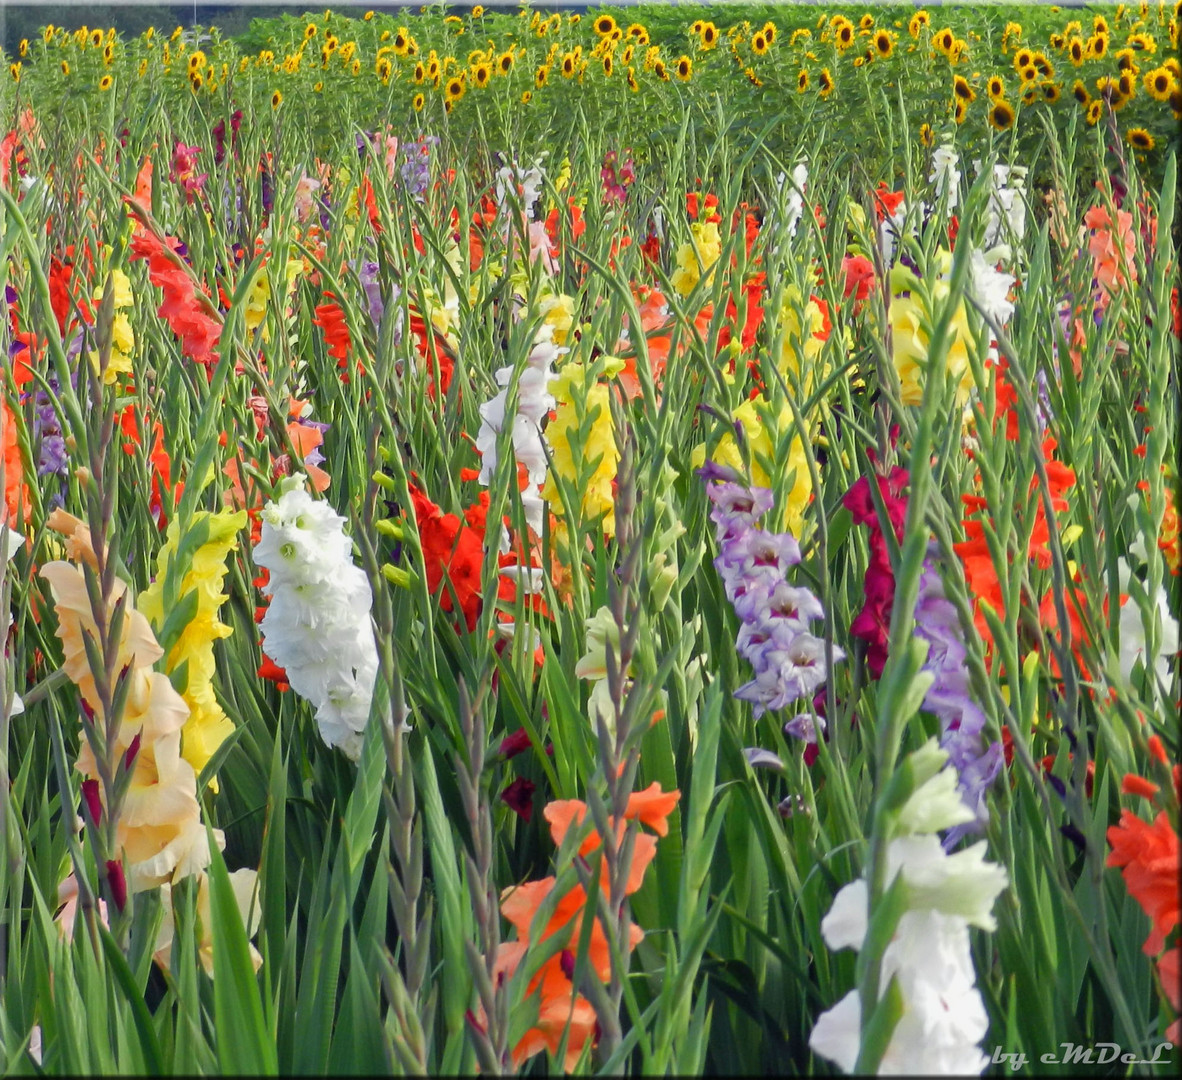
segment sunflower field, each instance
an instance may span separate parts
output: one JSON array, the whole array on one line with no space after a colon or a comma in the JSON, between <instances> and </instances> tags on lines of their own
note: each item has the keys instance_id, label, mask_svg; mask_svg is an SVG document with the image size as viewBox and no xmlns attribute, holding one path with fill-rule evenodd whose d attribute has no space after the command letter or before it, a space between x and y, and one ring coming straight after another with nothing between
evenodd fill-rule
<instances>
[{"instance_id":1,"label":"sunflower field","mask_svg":"<svg viewBox=\"0 0 1182 1080\"><path fill-rule=\"evenodd\" d=\"M1179 374L1179 4L1075 6L792 5L346 9L255 20L248 30L42 26L5 55L0 73L0 569L5 648L0 669L0 1061L4 1074L704 1074L1175 1075L1182 1040Z\"/></svg>"}]
</instances>

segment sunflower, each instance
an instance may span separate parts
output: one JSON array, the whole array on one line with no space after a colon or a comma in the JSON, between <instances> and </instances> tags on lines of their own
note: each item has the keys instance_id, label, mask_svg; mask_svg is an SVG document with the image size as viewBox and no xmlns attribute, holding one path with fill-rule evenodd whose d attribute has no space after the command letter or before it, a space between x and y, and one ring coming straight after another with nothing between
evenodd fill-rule
<instances>
[{"instance_id":1,"label":"sunflower","mask_svg":"<svg viewBox=\"0 0 1182 1080\"><path fill-rule=\"evenodd\" d=\"M1139 74L1140 69L1136 62L1137 54L1133 49L1125 48L1115 52L1114 57L1117 62L1118 69L1122 71L1127 70L1132 71L1134 75Z\"/></svg>"},{"instance_id":2,"label":"sunflower","mask_svg":"<svg viewBox=\"0 0 1182 1080\"><path fill-rule=\"evenodd\" d=\"M914 39L918 39L921 30L930 25L930 15L924 10L920 10L913 15L908 24L908 29L910 36Z\"/></svg>"},{"instance_id":3,"label":"sunflower","mask_svg":"<svg viewBox=\"0 0 1182 1080\"><path fill-rule=\"evenodd\" d=\"M642 24L636 23L631 23L626 30L626 36L637 39L648 36L648 32Z\"/></svg>"},{"instance_id":4,"label":"sunflower","mask_svg":"<svg viewBox=\"0 0 1182 1080\"><path fill-rule=\"evenodd\" d=\"M1035 54L1031 49L1025 47L1020 49L1014 54L1013 65L1016 71L1033 66Z\"/></svg>"},{"instance_id":5,"label":"sunflower","mask_svg":"<svg viewBox=\"0 0 1182 1080\"><path fill-rule=\"evenodd\" d=\"M1086 108L1090 103L1092 99L1083 81L1078 79L1073 83L1072 90L1072 94L1076 101L1082 106Z\"/></svg>"},{"instance_id":6,"label":"sunflower","mask_svg":"<svg viewBox=\"0 0 1182 1080\"><path fill-rule=\"evenodd\" d=\"M279 108L283 100L283 95L279 90L275 90L271 96L271 107L273 111Z\"/></svg>"},{"instance_id":7,"label":"sunflower","mask_svg":"<svg viewBox=\"0 0 1182 1080\"><path fill-rule=\"evenodd\" d=\"M512 50L507 50L497 59L497 68L502 75L508 75L511 71L514 65L514 54Z\"/></svg>"},{"instance_id":8,"label":"sunflower","mask_svg":"<svg viewBox=\"0 0 1182 1080\"><path fill-rule=\"evenodd\" d=\"M1094 34L1088 41L1086 45L1086 57L1094 59L1102 59L1106 54L1108 46L1108 40L1107 36L1100 34Z\"/></svg>"},{"instance_id":9,"label":"sunflower","mask_svg":"<svg viewBox=\"0 0 1182 1080\"><path fill-rule=\"evenodd\" d=\"M634 69L633 67L629 66L627 70L627 84L631 92L636 93L639 91L639 84L635 76Z\"/></svg>"},{"instance_id":10,"label":"sunflower","mask_svg":"<svg viewBox=\"0 0 1182 1080\"><path fill-rule=\"evenodd\" d=\"M369 10L364 13L363 18L364 21L371 21L374 17L375 13L373 10Z\"/></svg>"},{"instance_id":11,"label":"sunflower","mask_svg":"<svg viewBox=\"0 0 1182 1080\"><path fill-rule=\"evenodd\" d=\"M304 36L305 40L309 40L314 37L315 37L318 31L318 27L314 23L310 23L305 26Z\"/></svg>"},{"instance_id":12,"label":"sunflower","mask_svg":"<svg viewBox=\"0 0 1182 1080\"><path fill-rule=\"evenodd\" d=\"M992 99L1004 98L1005 90L1004 80L999 75L994 75L989 78L986 85L988 96Z\"/></svg>"},{"instance_id":13,"label":"sunflower","mask_svg":"<svg viewBox=\"0 0 1182 1080\"><path fill-rule=\"evenodd\" d=\"M617 24L612 16L607 14L601 14L594 20L593 27L595 33L602 37L609 35L617 28Z\"/></svg>"},{"instance_id":14,"label":"sunflower","mask_svg":"<svg viewBox=\"0 0 1182 1080\"><path fill-rule=\"evenodd\" d=\"M92 47L98 47L102 45L104 37L103 33L100 29L96 29L90 32L89 40Z\"/></svg>"},{"instance_id":15,"label":"sunflower","mask_svg":"<svg viewBox=\"0 0 1182 1080\"><path fill-rule=\"evenodd\" d=\"M1085 46L1083 41L1078 37L1073 37L1068 46L1068 55L1073 65L1077 67L1081 66L1085 58Z\"/></svg>"},{"instance_id":16,"label":"sunflower","mask_svg":"<svg viewBox=\"0 0 1182 1080\"><path fill-rule=\"evenodd\" d=\"M69 76L71 71L69 63L65 60L62 60L60 65L62 76Z\"/></svg>"},{"instance_id":17,"label":"sunflower","mask_svg":"<svg viewBox=\"0 0 1182 1080\"><path fill-rule=\"evenodd\" d=\"M859 28L864 31L869 30L874 27L874 18L870 13L866 13L861 18L859 22Z\"/></svg>"},{"instance_id":18,"label":"sunflower","mask_svg":"<svg viewBox=\"0 0 1182 1080\"><path fill-rule=\"evenodd\" d=\"M425 95L420 92L415 94L412 100L412 106L417 113L423 109L425 102Z\"/></svg>"},{"instance_id":19,"label":"sunflower","mask_svg":"<svg viewBox=\"0 0 1182 1080\"><path fill-rule=\"evenodd\" d=\"M621 62L625 65L631 64L634 56L634 46L630 43L623 51L621 55Z\"/></svg>"},{"instance_id":20,"label":"sunflower","mask_svg":"<svg viewBox=\"0 0 1182 1080\"><path fill-rule=\"evenodd\" d=\"M958 126L963 124L967 116L968 106L968 102L963 99L956 98L954 101L954 120Z\"/></svg>"},{"instance_id":21,"label":"sunflower","mask_svg":"<svg viewBox=\"0 0 1182 1080\"><path fill-rule=\"evenodd\" d=\"M762 80L758 78L753 68L749 67L745 69L744 74L750 83L757 88L759 88L763 86Z\"/></svg>"},{"instance_id":22,"label":"sunflower","mask_svg":"<svg viewBox=\"0 0 1182 1080\"><path fill-rule=\"evenodd\" d=\"M1063 49L1065 42L1064 36L1060 33L1055 32L1050 35L1049 42L1052 48L1059 49Z\"/></svg>"},{"instance_id":23,"label":"sunflower","mask_svg":"<svg viewBox=\"0 0 1182 1080\"><path fill-rule=\"evenodd\" d=\"M52 41L57 28L51 23L44 28L42 33L43 43L48 44Z\"/></svg>"},{"instance_id":24,"label":"sunflower","mask_svg":"<svg viewBox=\"0 0 1182 1080\"><path fill-rule=\"evenodd\" d=\"M836 39L839 49L843 52L852 45L854 37L854 27L848 23L843 23L837 28L836 35Z\"/></svg>"},{"instance_id":25,"label":"sunflower","mask_svg":"<svg viewBox=\"0 0 1182 1080\"><path fill-rule=\"evenodd\" d=\"M433 80L437 80L441 74L439 62L437 58L431 57L428 61L426 69L427 78Z\"/></svg>"},{"instance_id":26,"label":"sunflower","mask_svg":"<svg viewBox=\"0 0 1182 1080\"><path fill-rule=\"evenodd\" d=\"M880 58L885 59L891 57L894 47L894 43L889 32L883 29L876 32L873 39L874 48Z\"/></svg>"},{"instance_id":27,"label":"sunflower","mask_svg":"<svg viewBox=\"0 0 1182 1080\"><path fill-rule=\"evenodd\" d=\"M1096 15L1093 20L1093 29L1094 33L1108 35L1110 32L1107 21L1103 15Z\"/></svg>"},{"instance_id":28,"label":"sunflower","mask_svg":"<svg viewBox=\"0 0 1182 1080\"><path fill-rule=\"evenodd\" d=\"M1054 67L1043 53L1040 52L1035 54L1033 61L1034 66L1044 78L1051 78L1054 74Z\"/></svg>"},{"instance_id":29,"label":"sunflower","mask_svg":"<svg viewBox=\"0 0 1182 1080\"><path fill-rule=\"evenodd\" d=\"M1023 84L1021 99L1023 105L1029 106L1034 104L1039 99L1039 89L1036 83L1031 82Z\"/></svg>"},{"instance_id":30,"label":"sunflower","mask_svg":"<svg viewBox=\"0 0 1182 1080\"><path fill-rule=\"evenodd\" d=\"M936 34L933 43L938 51L947 56L951 51L956 39L950 28L944 28Z\"/></svg>"},{"instance_id":31,"label":"sunflower","mask_svg":"<svg viewBox=\"0 0 1182 1080\"><path fill-rule=\"evenodd\" d=\"M394 70L394 65L390 63L390 58L387 56L382 56L378 61L374 68L377 73L378 78L384 82L388 82ZM414 81L420 83L424 80L420 78Z\"/></svg>"},{"instance_id":32,"label":"sunflower","mask_svg":"<svg viewBox=\"0 0 1182 1080\"><path fill-rule=\"evenodd\" d=\"M572 53L566 53L562 59L561 70L563 77L568 78L573 77L575 69L575 59Z\"/></svg>"},{"instance_id":33,"label":"sunflower","mask_svg":"<svg viewBox=\"0 0 1182 1080\"><path fill-rule=\"evenodd\" d=\"M967 80L961 74L954 76L954 94L956 98L970 103L975 100L976 95Z\"/></svg>"},{"instance_id":34,"label":"sunflower","mask_svg":"<svg viewBox=\"0 0 1182 1080\"><path fill-rule=\"evenodd\" d=\"M613 72L613 60L610 54L603 56L602 61L603 70L605 77L610 77Z\"/></svg>"},{"instance_id":35,"label":"sunflower","mask_svg":"<svg viewBox=\"0 0 1182 1080\"><path fill-rule=\"evenodd\" d=\"M350 65L351 76L356 77L360 74L362 67L360 59L355 58Z\"/></svg>"},{"instance_id":36,"label":"sunflower","mask_svg":"<svg viewBox=\"0 0 1182 1080\"><path fill-rule=\"evenodd\" d=\"M1148 54L1152 54L1156 52L1156 42L1150 34L1144 33L1131 34L1127 41L1127 46L1137 51L1142 51Z\"/></svg>"},{"instance_id":37,"label":"sunflower","mask_svg":"<svg viewBox=\"0 0 1182 1080\"><path fill-rule=\"evenodd\" d=\"M539 89L545 86L548 80L549 68L546 64L538 67L535 73L535 87Z\"/></svg>"},{"instance_id":38,"label":"sunflower","mask_svg":"<svg viewBox=\"0 0 1182 1080\"><path fill-rule=\"evenodd\" d=\"M206 56L203 51L198 50L190 54L187 63L187 68L190 73L197 70L202 70L206 64Z\"/></svg>"},{"instance_id":39,"label":"sunflower","mask_svg":"<svg viewBox=\"0 0 1182 1080\"><path fill-rule=\"evenodd\" d=\"M195 92L201 90L204 84L204 78L200 72L193 72L188 77L192 88Z\"/></svg>"},{"instance_id":40,"label":"sunflower","mask_svg":"<svg viewBox=\"0 0 1182 1080\"><path fill-rule=\"evenodd\" d=\"M1131 72L1125 71L1119 76L1118 85L1121 95L1126 98L1131 98L1135 96L1136 86L1136 80Z\"/></svg>"},{"instance_id":41,"label":"sunflower","mask_svg":"<svg viewBox=\"0 0 1182 1080\"><path fill-rule=\"evenodd\" d=\"M324 85L322 81L317 81L313 86L313 93L322 93Z\"/></svg>"},{"instance_id":42,"label":"sunflower","mask_svg":"<svg viewBox=\"0 0 1182 1080\"><path fill-rule=\"evenodd\" d=\"M1155 140L1151 133L1143 128L1130 128L1126 134L1126 141L1135 149L1147 152L1153 150L1156 144Z\"/></svg>"},{"instance_id":43,"label":"sunflower","mask_svg":"<svg viewBox=\"0 0 1182 1080\"><path fill-rule=\"evenodd\" d=\"M808 88L810 80L809 72L805 69L801 69L798 74L797 83L798 93L804 93Z\"/></svg>"},{"instance_id":44,"label":"sunflower","mask_svg":"<svg viewBox=\"0 0 1182 1080\"><path fill-rule=\"evenodd\" d=\"M473 81L478 88L483 88L487 86L491 78L491 68L487 63L481 62L476 65L472 70Z\"/></svg>"},{"instance_id":45,"label":"sunflower","mask_svg":"<svg viewBox=\"0 0 1182 1080\"><path fill-rule=\"evenodd\" d=\"M920 126L919 133L919 138L922 145L929 148L933 146L935 141L935 137L931 125L925 122Z\"/></svg>"},{"instance_id":46,"label":"sunflower","mask_svg":"<svg viewBox=\"0 0 1182 1080\"><path fill-rule=\"evenodd\" d=\"M657 77L663 81L668 81L670 77L663 60L657 59L654 63L653 70Z\"/></svg>"},{"instance_id":47,"label":"sunflower","mask_svg":"<svg viewBox=\"0 0 1182 1080\"><path fill-rule=\"evenodd\" d=\"M462 99L466 91L465 79L461 76L454 76L449 79L445 85L444 92L445 104L449 106Z\"/></svg>"},{"instance_id":48,"label":"sunflower","mask_svg":"<svg viewBox=\"0 0 1182 1080\"><path fill-rule=\"evenodd\" d=\"M828 68L822 68L818 75L818 90L819 94L823 99L829 97L834 88L834 80Z\"/></svg>"},{"instance_id":49,"label":"sunflower","mask_svg":"<svg viewBox=\"0 0 1182 1080\"><path fill-rule=\"evenodd\" d=\"M768 40L761 30L752 36L751 45L752 51L757 55L761 56L767 53L769 46Z\"/></svg>"},{"instance_id":50,"label":"sunflower","mask_svg":"<svg viewBox=\"0 0 1182 1080\"><path fill-rule=\"evenodd\" d=\"M331 33L326 33L323 49L330 55L336 51L339 45L339 39Z\"/></svg>"},{"instance_id":51,"label":"sunflower","mask_svg":"<svg viewBox=\"0 0 1182 1080\"><path fill-rule=\"evenodd\" d=\"M705 20L697 19L690 25L688 33L692 36L700 36Z\"/></svg>"},{"instance_id":52,"label":"sunflower","mask_svg":"<svg viewBox=\"0 0 1182 1080\"><path fill-rule=\"evenodd\" d=\"M472 10L472 18L481 18L484 14L484 7L481 5L475 5Z\"/></svg>"},{"instance_id":53,"label":"sunflower","mask_svg":"<svg viewBox=\"0 0 1182 1080\"><path fill-rule=\"evenodd\" d=\"M675 70L678 78L682 81L688 81L692 76L692 72L693 68L692 61L688 56L682 55L676 63Z\"/></svg>"},{"instance_id":54,"label":"sunflower","mask_svg":"<svg viewBox=\"0 0 1182 1080\"><path fill-rule=\"evenodd\" d=\"M1015 112L1008 102L1001 99L993 102L988 114L988 121L992 127L999 131L1005 131L1012 127L1015 119Z\"/></svg>"},{"instance_id":55,"label":"sunflower","mask_svg":"<svg viewBox=\"0 0 1182 1080\"><path fill-rule=\"evenodd\" d=\"M1051 80L1043 83L1041 88L1043 101L1052 104L1059 102L1061 92L1059 86Z\"/></svg>"},{"instance_id":56,"label":"sunflower","mask_svg":"<svg viewBox=\"0 0 1182 1080\"><path fill-rule=\"evenodd\" d=\"M1157 101L1162 102L1168 101L1171 93L1176 85L1176 81L1171 71L1167 67L1163 66L1146 73L1143 84L1147 93Z\"/></svg>"}]
</instances>

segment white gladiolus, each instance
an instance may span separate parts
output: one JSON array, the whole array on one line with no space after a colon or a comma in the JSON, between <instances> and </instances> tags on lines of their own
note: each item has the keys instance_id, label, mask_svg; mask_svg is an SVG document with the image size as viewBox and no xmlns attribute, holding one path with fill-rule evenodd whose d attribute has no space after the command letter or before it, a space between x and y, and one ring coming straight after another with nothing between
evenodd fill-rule
<instances>
[{"instance_id":1,"label":"white gladiolus","mask_svg":"<svg viewBox=\"0 0 1182 1080\"><path fill-rule=\"evenodd\" d=\"M878 1067L878 1075L979 1075L990 1061L978 1046L988 1031L988 1018L976 984L970 948L969 925L994 930L993 903L1007 883L1005 870L984 860L985 842L949 856L941 845L938 833L964 820L964 808L947 782L956 775L950 770L936 771L947 757L933 739L912 757L919 786L898 813L894 834L887 847L886 887L901 874L906 887L906 908L882 957L880 984L882 993L895 978L905 1006ZM853 1073L860 1050L862 1007L857 989L819 1017L809 1039L811 1050ZM863 878L841 888L820 927L830 949L862 948L869 925L869 887Z\"/></svg>"},{"instance_id":2,"label":"white gladiolus","mask_svg":"<svg viewBox=\"0 0 1182 1080\"><path fill-rule=\"evenodd\" d=\"M1010 240L1010 234L1019 241L1024 238L1026 218L1026 205L1024 195L1024 183L1027 172L1027 167L995 164L992 171L992 183L987 211L988 217L983 245L988 249ZM981 172L981 163L978 159L974 164L977 174Z\"/></svg>"},{"instance_id":3,"label":"white gladiolus","mask_svg":"<svg viewBox=\"0 0 1182 1080\"><path fill-rule=\"evenodd\" d=\"M326 502L313 500L300 485L302 477L287 479L278 499L264 507L261 539L254 551L255 563L269 571L271 577L265 589L271 600L261 626L266 654L286 671L291 688L315 707L320 733L328 745L340 747L354 761L359 757L377 672L377 656L370 616L372 595L366 574L352 562L352 543L343 530L344 521Z\"/></svg>"},{"instance_id":4,"label":"white gladiolus","mask_svg":"<svg viewBox=\"0 0 1182 1080\"><path fill-rule=\"evenodd\" d=\"M1140 606L1130 597L1123 602L1120 611L1120 670L1126 680L1131 678L1134 669L1138 664L1146 666L1147 639ZM1161 683L1169 685L1169 660L1179 653L1179 621L1170 614L1168 603L1168 593L1160 585L1151 609L1156 623L1156 633L1158 648L1157 657L1153 667L1154 673Z\"/></svg>"},{"instance_id":5,"label":"white gladiolus","mask_svg":"<svg viewBox=\"0 0 1182 1080\"><path fill-rule=\"evenodd\" d=\"M544 323L535 336L534 346L517 378L516 411L511 419L505 415L509 388L516 372L513 366L503 366L495 372L497 383L504 389L480 407L481 425L476 438L476 449L483 456L478 482L487 487L490 483L498 465L497 440L507 424L511 424L512 443L516 461L526 467L528 484L521 493L528 524L539 536L542 531L545 504L540 494L547 472L546 446L540 425L555 405L555 399L548 391L548 384L555 376L553 363L565 350L553 345L553 327Z\"/></svg>"},{"instance_id":6,"label":"white gladiolus","mask_svg":"<svg viewBox=\"0 0 1182 1080\"><path fill-rule=\"evenodd\" d=\"M933 156L933 168L928 181L934 183L937 199L947 195L947 208L950 213L957 208L961 174L958 168L959 158L949 142L937 148Z\"/></svg>"}]
</instances>

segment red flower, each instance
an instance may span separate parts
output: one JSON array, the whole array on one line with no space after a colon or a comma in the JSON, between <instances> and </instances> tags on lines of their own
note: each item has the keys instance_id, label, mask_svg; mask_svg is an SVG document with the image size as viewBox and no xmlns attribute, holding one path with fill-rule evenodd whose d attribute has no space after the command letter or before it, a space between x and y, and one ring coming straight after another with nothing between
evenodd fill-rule
<instances>
[{"instance_id":1,"label":"red flower","mask_svg":"<svg viewBox=\"0 0 1182 1080\"><path fill-rule=\"evenodd\" d=\"M1152 929L1143 946L1146 955L1155 956L1164 948L1166 938L1179 921L1179 898L1178 881L1180 866L1178 835L1170 823L1166 812L1161 810L1151 826L1128 810L1122 810L1120 823L1108 829L1107 838L1113 848L1106 865L1120 867L1129 893L1152 919Z\"/></svg>"},{"instance_id":2,"label":"red flower","mask_svg":"<svg viewBox=\"0 0 1182 1080\"><path fill-rule=\"evenodd\" d=\"M181 339L182 351L197 362L211 367L217 360L215 349L220 337L222 324L211 301L203 294L197 292L192 278L176 251L177 241L169 237L167 246L157 235L144 227L137 227L131 240L132 259L148 259L149 281L163 290L163 298L157 314L166 320L174 334Z\"/></svg>"}]
</instances>

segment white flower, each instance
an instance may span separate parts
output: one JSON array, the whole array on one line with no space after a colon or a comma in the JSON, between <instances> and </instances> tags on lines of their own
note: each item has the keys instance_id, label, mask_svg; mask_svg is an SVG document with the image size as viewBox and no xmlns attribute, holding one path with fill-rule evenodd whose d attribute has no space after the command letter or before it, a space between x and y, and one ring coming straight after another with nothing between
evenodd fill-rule
<instances>
[{"instance_id":1,"label":"white flower","mask_svg":"<svg viewBox=\"0 0 1182 1080\"><path fill-rule=\"evenodd\" d=\"M1131 597L1122 604L1120 612L1120 669L1123 677L1128 680L1137 664L1145 665L1147 645L1144 623L1140 606ZM1160 585L1152 607L1152 615L1157 625L1158 652L1154 667L1154 673L1160 682L1169 684L1169 659L1179 652L1179 622L1169 612L1167 591Z\"/></svg>"},{"instance_id":2,"label":"white flower","mask_svg":"<svg viewBox=\"0 0 1182 1080\"><path fill-rule=\"evenodd\" d=\"M291 688L315 707L318 726L324 740L356 760L368 718L377 671L377 656L370 617L372 594L366 574L352 562L352 544L342 527L345 521L326 504L312 499L298 486L302 478L286 481L280 499L264 507L262 535L254 551L255 563L271 571L267 591L272 598L261 624L266 654L286 671Z\"/></svg>"},{"instance_id":3,"label":"white flower","mask_svg":"<svg viewBox=\"0 0 1182 1080\"><path fill-rule=\"evenodd\" d=\"M861 949L868 927L868 894L866 880L859 878L845 886L836 894L830 910L821 923L822 936L829 948L836 951L845 948Z\"/></svg>"},{"instance_id":4,"label":"white flower","mask_svg":"<svg viewBox=\"0 0 1182 1080\"><path fill-rule=\"evenodd\" d=\"M949 142L938 147L933 156L933 168L928 180L934 183L937 199L947 196L947 208L950 213L955 210L958 203L959 185L961 174L958 168L959 158Z\"/></svg>"},{"instance_id":5,"label":"white flower","mask_svg":"<svg viewBox=\"0 0 1182 1080\"><path fill-rule=\"evenodd\" d=\"M975 815L964 802L959 787L959 778L956 769L945 768L918 786L898 815L897 826L901 833L931 834L975 820Z\"/></svg>"},{"instance_id":6,"label":"white flower","mask_svg":"<svg viewBox=\"0 0 1182 1080\"><path fill-rule=\"evenodd\" d=\"M1008 297L1009 291L1015 280L1009 273L999 270L987 261L983 252L974 249L970 257L969 288L970 294L974 300L1000 327L1004 327L1009 321L1014 311L1015 305Z\"/></svg>"},{"instance_id":7,"label":"white flower","mask_svg":"<svg viewBox=\"0 0 1182 1080\"><path fill-rule=\"evenodd\" d=\"M1020 242L1024 237L1026 214L1026 205L1024 197L1024 183L1027 167L995 164L992 171L992 183L987 211L988 217L983 245L988 249L1008 239L1010 234ZM978 159L974 164L977 174L981 172L981 163Z\"/></svg>"},{"instance_id":8,"label":"white flower","mask_svg":"<svg viewBox=\"0 0 1182 1080\"><path fill-rule=\"evenodd\" d=\"M895 818L896 834L887 847L886 888L901 874L907 906L882 957L879 983L881 996L895 979L904 1009L878 1067L879 1075L979 1075L990 1061L978 1047L988 1030L988 1018L976 984L970 948L969 925L994 930L993 902L1007 882L1004 868L984 861L985 842L951 855L944 851L937 831L965 815L956 793L956 773L943 767L948 755L932 740L914 754L909 763L919 785ZM861 1003L856 989L819 1017L808 1041L814 1052L833 1061L845 1072L853 1072L860 1051ZM869 890L864 878L841 888L820 927L829 948L863 948L869 923ZM919 835L898 835L898 830L913 830Z\"/></svg>"}]
</instances>

